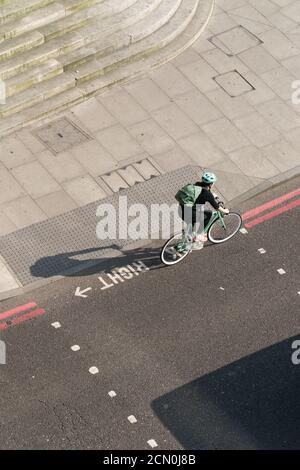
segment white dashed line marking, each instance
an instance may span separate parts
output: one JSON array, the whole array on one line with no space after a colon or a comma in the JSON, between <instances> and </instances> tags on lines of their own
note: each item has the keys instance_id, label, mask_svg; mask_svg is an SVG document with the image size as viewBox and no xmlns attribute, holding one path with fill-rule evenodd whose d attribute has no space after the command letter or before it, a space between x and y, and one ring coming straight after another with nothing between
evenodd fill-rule
<instances>
[{"instance_id":1,"label":"white dashed line marking","mask_svg":"<svg viewBox=\"0 0 300 470\"><path fill-rule=\"evenodd\" d=\"M73 345L71 348L72 351L79 351L80 350L80 346L78 345Z\"/></svg>"},{"instance_id":2,"label":"white dashed line marking","mask_svg":"<svg viewBox=\"0 0 300 470\"><path fill-rule=\"evenodd\" d=\"M151 439L147 441L148 445L152 448L154 448L158 446L158 445L154 439Z\"/></svg>"},{"instance_id":3,"label":"white dashed line marking","mask_svg":"<svg viewBox=\"0 0 300 470\"><path fill-rule=\"evenodd\" d=\"M92 375L93 373L93 375L98 373L99 371L97 367L94 366L90 368L89 371Z\"/></svg>"},{"instance_id":4,"label":"white dashed line marking","mask_svg":"<svg viewBox=\"0 0 300 470\"><path fill-rule=\"evenodd\" d=\"M59 329L57 328L61 328L61 324L59 322L55 322L51 324L54 328Z\"/></svg>"},{"instance_id":5,"label":"white dashed line marking","mask_svg":"<svg viewBox=\"0 0 300 470\"><path fill-rule=\"evenodd\" d=\"M285 273L287 272L283 269L281 268L276 271L281 275L287 274Z\"/></svg>"},{"instance_id":6,"label":"white dashed line marking","mask_svg":"<svg viewBox=\"0 0 300 470\"><path fill-rule=\"evenodd\" d=\"M267 251L263 248L261 248L258 250L260 254L265 254L266 252Z\"/></svg>"},{"instance_id":7,"label":"white dashed line marking","mask_svg":"<svg viewBox=\"0 0 300 470\"><path fill-rule=\"evenodd\" d=\"M300 295L300 291L299 290L298 295Z\"/></svg>"},{"instance_id":8,"label":"white dashed line marking","mask_svg":"<svg viewBox=\"0 0 300 470\"><path fill-rule=\"evenodd\" d=\"M107 394L112 398L115 397L117 395L115 391L111 391Z\"/></svg>"},{"instance_id":9,"label":"white dashed line marking","mask_svg":"<svg viewBox=\"0 0 300 470\"><path fill-rule=\"evenodd\" d=\"M244 234L248 234L248 233L247 229L243 228L241 228L240 231L240 233Z\"/></svg>"},{"instance_id":10,"label":"white dashed line marking","mask_svg":"<svg viewBox=\"0 0 300 470\"><path fill-rule=\"evenodd\" d=\"M224 291L226 290L222 287L220 287L220 290Z\"/></svg>"},{"instance_id":11,"label":"white dashed line marking","mask_svg":"<svg viewBox=\"0 0 300 470\"><path fill-rule=\"evenodd\" d=\"M137 418L136 420L135 416L132 415L127 418L130 423L133 424L137 422Z\"/></svg>"}]
</instances>

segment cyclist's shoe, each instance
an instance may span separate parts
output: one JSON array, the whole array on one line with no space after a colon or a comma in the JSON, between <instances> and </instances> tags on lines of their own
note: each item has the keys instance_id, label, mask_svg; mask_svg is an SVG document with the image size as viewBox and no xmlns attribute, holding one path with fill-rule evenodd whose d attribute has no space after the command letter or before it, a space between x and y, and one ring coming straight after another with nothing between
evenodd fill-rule
<instances>
[{"instance_id":1,"label":"cyclist's shoe","mask_svg":"<svg viewBox=\"0 0 300 470\"><path fill-rule=\"evenodd\" d=\"M207 236L206 234L202 234L195 237L193 244L193 250L199 250L203 249L204 245L204 244L207 240Z\"/></svg>"},{"instance_id":2,"label":"cyclist's shoe","mask_svg":"<svg viewBox=\"0 0 300 470\"><path fill-rule=\"evenodd\" d=\"M203 242L199 242L195 241L192 246L193 252L195 249L195 251L203 249L204 245L203 246Z\"/></svg>"},{"instance_id":3,"label":"cyclist's shoe","mask_svg":"<svg viewBox=\"0 0 300 470\"><path fill-rule=\"evenodd\" d=\"M208 241L208 239L207 234L201 233L203 234L198 235L195 239L194 241L199 243L203 243L202 244Z\"/></svg>"}]
</instances>

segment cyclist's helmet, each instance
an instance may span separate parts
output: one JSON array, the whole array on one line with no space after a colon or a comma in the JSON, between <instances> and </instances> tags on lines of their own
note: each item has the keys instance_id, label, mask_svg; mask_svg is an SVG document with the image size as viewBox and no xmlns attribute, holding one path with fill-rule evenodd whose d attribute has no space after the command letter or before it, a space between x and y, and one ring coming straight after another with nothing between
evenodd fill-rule
<instances>
[{"instance_id":1,"label":"cyclist's helmet","mask_svg":"<svg viewBox=\"0 0 300 470\"><path fill-rule=\"evenodd\" d=\"M215 174L213 173L205 172L202 176L202 182L208 184L212 184L216 182L217 180L217 178Z\"/></svg>"}]
</instances>

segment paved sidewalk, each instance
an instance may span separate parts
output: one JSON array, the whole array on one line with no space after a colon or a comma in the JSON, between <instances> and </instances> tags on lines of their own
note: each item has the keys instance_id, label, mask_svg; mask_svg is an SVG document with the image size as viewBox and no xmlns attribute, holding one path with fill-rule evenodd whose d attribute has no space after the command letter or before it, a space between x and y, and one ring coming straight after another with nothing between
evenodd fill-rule
<instances>
[{"instance_id":1,"label":"paved sidewalk","mask_svg":"<svg viewBox=\"0 0 300 470\"><path fill-rule=\"evenodd\" d=\"M219 175L218 190L226 200L230 201L249 191L272 183L283 177L299 173L300 159L300 102L300 92L295 88L300 77L300 2L296 0L217 0L213 17L202 37L191 48L171 62L137 80L114 88L56 117L3 139L0 154L0 237L105 198L124 188L128 189L138 182L191 165L214 171ZM7 289L11 288L11 274L8 273Z\"/></svg>"}]
</instances>

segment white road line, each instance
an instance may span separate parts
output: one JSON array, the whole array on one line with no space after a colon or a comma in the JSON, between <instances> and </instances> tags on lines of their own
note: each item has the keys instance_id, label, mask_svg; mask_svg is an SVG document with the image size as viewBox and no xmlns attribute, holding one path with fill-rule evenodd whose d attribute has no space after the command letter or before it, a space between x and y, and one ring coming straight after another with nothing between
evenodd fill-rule
<instances>
[{"instance_id":1,"label":"white road line","mask_svg":"<svg viewBox=\"0 0 300 470\"><path fill-rule=\"evenodd\" d=\"M128 420L131 424L137 423L137 418L136 420L135 416L131 415L127 418Z\"/></svg>"},{"instance_id":2,"label":"white road line","mask_svg":"<svg viewBox=\"0 0 300 470\"><path fill-rule=\"evenodd\" d=\"M241 228L240 231L242 234L248 234L248 233L247 229L243 228Z\"/></svg>"},{"instance_id":3,"label":"white road line","mask_svg":"<svg viewBox=\"0 0 300 470\"><path fill-rule=\"evenodd\" d=\"M59 329L57 328L61 328L61 324L59 322L55 322L51 324L54 328Z\"/></svg>"},{"instance_id":4,"label":"white road line","mask_svg":"<svg viewBox=\"0 0 300 470\"><path fill-rule=\"evenodd\" d=\"M117 395L115 391L110 391L108 394L109 396L113 398L114 397Z\"/></svg>"},{"instance_id":5,"label":"white road line","mask_svg":"<svg viewBox=\"0 0 300 470\"><path fill-rule=\"evenodd\" d=\"M158 446L158 445L154 439L151 439L147 441L148 445L152 448L154 448Z\"/></svg>"},{"instance_id":6,"label":"white road line","mask_svg":"<svg viewBox=\"0 0 300 470\"><path fill-rule=\"evenodd\" d=\"M300 295L300 291L299 290L298 295Z\"/></svg>"},{"instance_id":7,"label":"white road line","mask_svg":"<svg viewBox=\"0 0 300 470\"><path fill-rule=\"evenodd\" d=\"M260 252L258 253L265 254L266 252L266 250L264 248L260 248L258 251Z\"/></svg>"},{"instance_id":8,"label":"white road line","mask_svg":"<svg viewBox=\"0 0 300 470\"><path fill-rule=\"evenodd\" d=\"M220 290L224 291L226 290L222 287L220 287Z\"/></svg>"},{"instance_id":9,"label":"white road line","mask_svg":"<svg viewBox=\"0 0 300 470\"><path fill-rule=\"evenodd\" d=\"M99 371L97 367L94 366L90 368L89 371L90 373L94 375L95 374L99 373Z\"/></svg>"},{"instance_id":10,"label":"white road line","mask_svg":"<svg viewBox=\"0 0 300 470\"><path fill-rule=\"evenodd\" d=\"M281 268L276 271L281 275L287 274L285 273L287 272L283 269Z\"/></svg>"},{"instance_id":11,"label":"white road line","mask_svg":"<svg viewBox=\"0 0 300 470\"><path fill-rule=\"evenodd\" d=\"M80 346L78 345L73 345L71 348L72 351L79 351L80 350Z\"/></svg>"},{"instance_id":12,"label":"white road line","mask_svg":"<svg viewBox=\"0 0 300 470\"><path fill-rule=\"evenodd\" d=\"M87 298L88 296L87 297L86 293L93 289L91 287L85 288L87 289L81 290L80 286L79 288L78 286L75 292L75 296L83 298Z\"/></svg>"}]
</instances>

